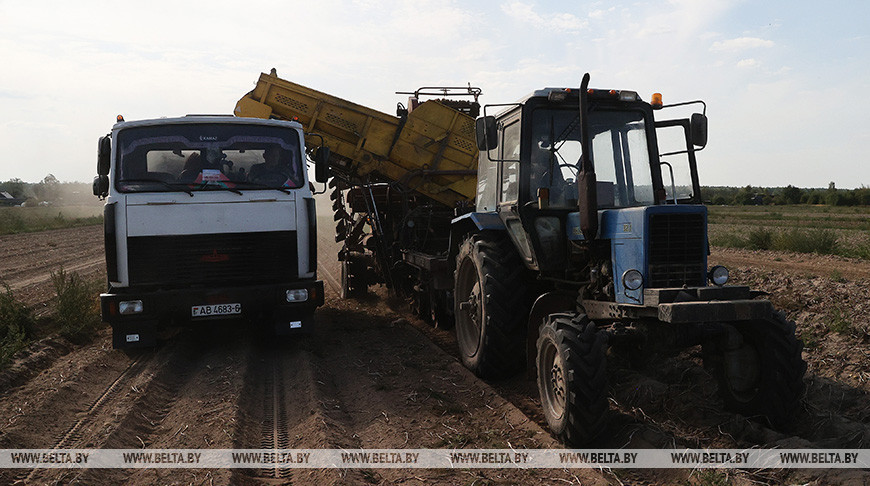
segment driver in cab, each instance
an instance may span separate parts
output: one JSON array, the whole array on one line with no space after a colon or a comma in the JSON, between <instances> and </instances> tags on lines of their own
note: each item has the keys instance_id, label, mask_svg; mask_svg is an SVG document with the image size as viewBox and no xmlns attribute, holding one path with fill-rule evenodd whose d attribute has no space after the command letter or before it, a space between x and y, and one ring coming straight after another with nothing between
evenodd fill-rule
<instances>
[{"instance_id":1,"label":"driver in cab","mask_svg":"<svg viewBox=\"0 0 870 486\"><path fill-rule=\"evenodd\" d=\"M286 185L297 186L294 180L288 181L293 176L289 162L286 155L278 145L271 145L265 150L263 155L265 162L251 166L248 176L249 181L268 186L279 187Z\"/></svg>"}]
</instances>

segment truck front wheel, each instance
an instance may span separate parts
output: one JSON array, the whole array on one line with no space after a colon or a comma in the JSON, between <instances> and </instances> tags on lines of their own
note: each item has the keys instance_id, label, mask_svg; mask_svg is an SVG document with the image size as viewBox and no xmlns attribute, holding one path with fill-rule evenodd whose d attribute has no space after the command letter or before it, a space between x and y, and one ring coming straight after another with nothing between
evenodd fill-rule
<instances>
[{"instance_id":1,"label":"truck front wheel","mask_svg":"<svg viewBox=\"0 0 870 486\"><path fill-rule=\"evenodd\" d=\"M522 369L524 362L525 326L529 311L528 293L524 279L525 268L509 239L502 235L474 235L463 243L457 256L454 293L454 311L457 340L463 364L481 378L496 378L508 376Z\"/></svg>"},{"instance_id":2,"label":"truck front wheel","mask_svg":"<svg viewBox=\"0 0 870 486\"><path fill-rule=\"evenodd\" d=\"M537 343L537 382L544 415L553 434L564 443L570 446L580 446L589 442L601 432L606 424L606 415L608 410L606 362L607 334L599 330L585 315L555 314L548 317L542 325Z\"/></svg>"},{"instance_id":3,"label":"truck front wheel","mask_svg":"<svg viewBox=\"0 0 870 486\"><path fill-rule=\"evenodd\" d=\"M750 417L759 418L775 429L786 429L792 424L805 388L803 378L807 367L801 356L803 345L795 336L795 323L786 319L782 313L776 312L771 319L734 323L732 333L728 338L704 345L704 363L717 379L719 391L726 409Z\"/></svg>"}]
</instances>

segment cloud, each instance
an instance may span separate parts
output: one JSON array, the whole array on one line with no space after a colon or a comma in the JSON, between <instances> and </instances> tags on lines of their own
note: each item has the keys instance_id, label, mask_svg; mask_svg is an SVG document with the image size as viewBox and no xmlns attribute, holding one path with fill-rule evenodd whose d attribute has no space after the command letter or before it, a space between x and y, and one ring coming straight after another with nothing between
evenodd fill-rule
<instances>
[{"instance_id":1,"label":"cloud","mask_svg":"<svg viewBox=\"0 0 870 486\"><path fill-rule=\"evenodd\" d=\"M558 32L567 33L579 32L588 26L588 22L579 18L574 14L563 12L559 13L542 15L536 12L534 4L529 4L518 1L515 1L502 6L502 10L506 15L522 22L528 23L536 28L553 30Z\"/></svg>"},{"instance_id":2,"label":"cloud","mask_svg":"<svg viewBox=\"0 0 870 486\"><path fill-rule=\"evenodd\" d=\"M737 65L738 68L750 68L759 67L761 64L758 60L750 58L748 59L743 59L738 62Z\"/></svg>"},{"instance_id":3,"label":"cloud","mask_svg":"<svg viewBox=\"0 0 870 486\"><path fill-rule=\"evenodd\" d=\"M711 51L718 52L736 52L760 48L769 48L775 45L774 41L753 37L741 37L739 38L714 42L710 48Z\"/></svg>"},{"instance_id":4,"label":"cloud","mask_svg":"<svg viewBox=\"0 0 870 486\"><path fill-rule=\"evenodd\" d=\"M597 9L592 11L587 14L590 19L602 19L606 15L614 12L616 9L615 7L611 7L608 9Z\"/></svg>"}]
</instances>

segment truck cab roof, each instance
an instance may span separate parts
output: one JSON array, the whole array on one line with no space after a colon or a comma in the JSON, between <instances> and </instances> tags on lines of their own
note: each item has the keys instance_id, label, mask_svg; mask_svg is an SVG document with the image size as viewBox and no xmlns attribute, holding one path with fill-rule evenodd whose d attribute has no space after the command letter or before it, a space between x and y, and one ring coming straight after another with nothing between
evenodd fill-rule
<instances>
[{"instance_id":1,"label":"truck cab roof","mask_svg":"<svg viewBox=\"0 0 870 486\"><path fill-rule=\"evenodd\" d=\"M239 124L269 126L277 126L298 129L302 129L302 125L298 122L272 119L263 119L257 118L239 117L231 115L188 115L181 117L165 117L150 119L128 121L124 121L122 117L113 127L113 130L130 128L134 127L164 125L180 124L200 124L204 123L213 124Z\"/></svg>"}]
</instances>

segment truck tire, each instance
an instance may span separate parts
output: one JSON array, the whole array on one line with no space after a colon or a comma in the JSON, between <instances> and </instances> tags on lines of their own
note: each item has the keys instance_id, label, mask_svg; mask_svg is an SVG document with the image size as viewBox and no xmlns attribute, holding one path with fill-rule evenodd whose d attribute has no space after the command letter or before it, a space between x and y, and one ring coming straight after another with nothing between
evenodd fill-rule
<instances>
[{"instance_id":1,"label":"truck tire","mask_svg":"<svg viewBox=\"0 0 870 486\"><path fill-rule=\"evenodd\" d=\"M509 239L501 235L473 235L464 242L459 250L455 275L454 313L457 339L461 358L464 365L479 377L489 379L508 376L522 369L525 361L525 340L529 306L525 278L525 268Z\"/></svg>"},{"instance_id":2,"label":"truck tire","mask_svg":"<svg viewBox=\"0 0 870 486\"><path fill-rule=\"evenodd\" d=\"M341 263L341 298L350 298L364 296L367 292L368 288L365 271L365 264L357 260L350 255L346 255Z\"/></svg>"},{"instance_id":3,"label":"truck tire","mask_svg":"<svg viewBox=\"0 0 870 486\"><path fill-rule=\"evenodd\" d=\"M704 347L704 363L716 378L719 394L722 398L726 409L761 421L775 429L787 430L792 424L805 390L804 377L807 366L801 355L803 343L795 337L795 323L786 319L782 312L776 312L771 319L733 323L734 327L742 339L742 343L728 350L723 339L714 343L707 343Z\"/></svg>"},{"instance_id":4,"label":"truck tire","mask_svg":"<svg viewBox=\"0 0 870 486\"><path fill-rule=\"evenodd\" d=\"M555 314L548 317L541 326L537 346L536 371L538 388L544 415L552 432L560 441L570 446L581 446L588 443L602 432L607 422L607 413L609 409L606 366L607 334L599 329L585 315Z\"/></svg>"}]
</instances>

